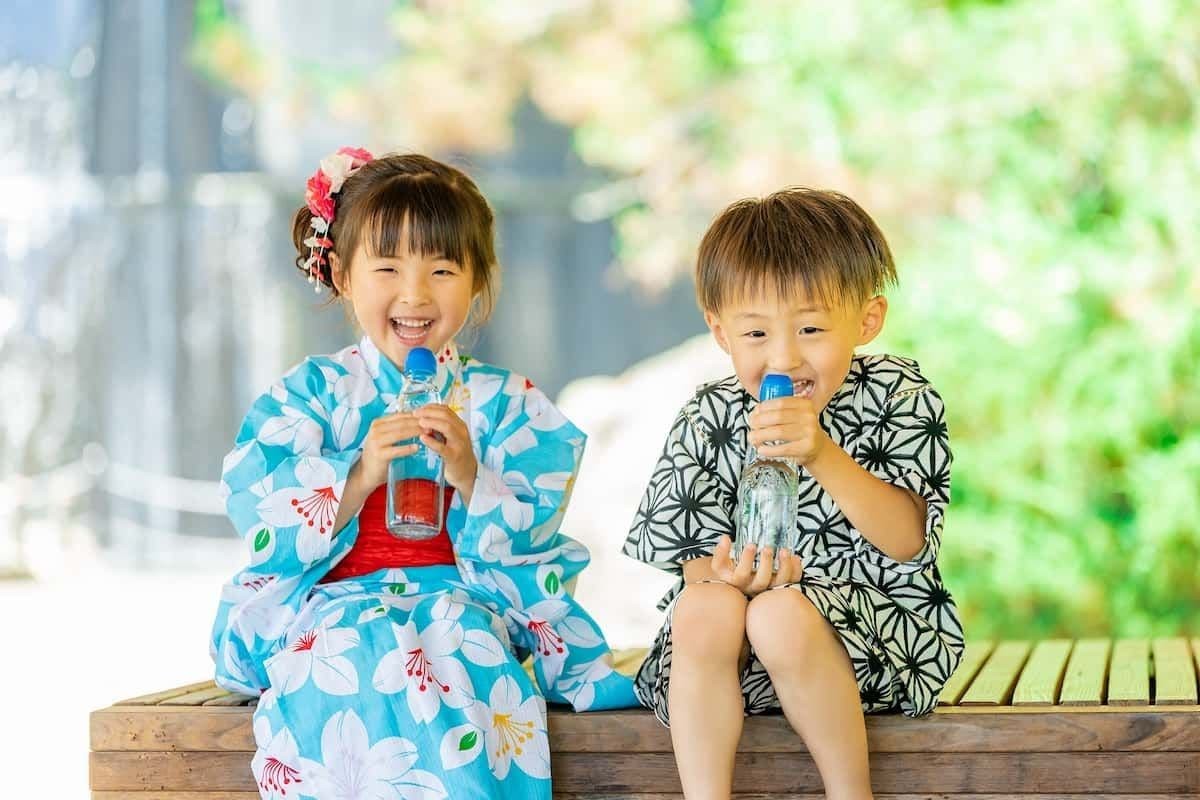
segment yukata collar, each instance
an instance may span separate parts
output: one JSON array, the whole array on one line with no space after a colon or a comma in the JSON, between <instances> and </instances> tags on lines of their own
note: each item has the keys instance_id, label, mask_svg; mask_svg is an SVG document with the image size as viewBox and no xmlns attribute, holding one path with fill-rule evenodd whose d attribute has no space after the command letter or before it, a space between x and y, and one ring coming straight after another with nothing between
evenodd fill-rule
<instances>
[{"instance_id":1,"label":"yukata collar","mask_svg":"<svg viewBox=\"0 0 1200 800\"><path fill-rule=\"evenodd\" d=\"M403 377L402 366L396 365L378 349L369 336L364 335L360 341L359 346L368 372L377 384L380 391L389 394L397 394L403 386ZM448 399L460 369L459 353L456 343L451 341L435 354L438 364L437 369L436 384L444 402Z\"/></svg>"}]
</instances>

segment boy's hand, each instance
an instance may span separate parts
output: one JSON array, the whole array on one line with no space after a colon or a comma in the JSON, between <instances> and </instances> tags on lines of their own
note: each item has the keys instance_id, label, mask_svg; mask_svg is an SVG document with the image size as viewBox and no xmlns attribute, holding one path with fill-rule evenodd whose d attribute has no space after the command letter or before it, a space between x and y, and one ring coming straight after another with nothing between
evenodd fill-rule
<instances>
[{"instance_id":1,"label":"boy's hand","mask_svg":"<svg viewBox=\"0 0 1200 800\"><path fill-rule=\"evenodd\" d=\"M470 501L477 476L478 464L473 450L468 427L458 414L445 405L425 405L415 410L414 414L422 430L420 441L443 457L446 482L457 490L466 504Z\"/></svg>"},{"instance_id":2,"label":"boy's hand","mask_svg":"<svg viewBox=\"0 0 1200 800\"><path fill-rule=\"evenodd\" d=\"M755 546L750 545L743 549L740 559L735 563L731 558L732 540L727 536L721 536L712 557L712 571L718 579L735 587L748 596L754 596L770 588L799 581L803 571L803 564L800 557L786 550L779 553L780 570L773 573L774 551L769 547L762 551L758 568L754 570Z\"/></svg>"},{"instance_id":3,"label":"boy's hand","mask_svg":"<svg viewBox=\"0 0 1200 800\"><path fill-rule=\"evenodd\" d=\"M360 476L366 489L370 492L387 481L388 467L392 460L412 454L418 449L416 444L397 444L403 441L413 439L420 435L421 427L414 415L407 413L397 413L376 418L372 423L362 445L362 455L360 461Z\"/></svg>"},{"instance_id":4,"label":"boy's hand","mask_svg":"<svg viewBox=\"0 0 1200 800\"><path fill-rule=\"evenodd\" d=\"M818 457L826 446L832 446L832 441L819 424L819 412L809 397L792 396L772 399L759 404L749 416L750 431L747 439L765 457L794 459L801 465L808 465ZM768 447L765 442L779 442Z\"/></svg>"}]
</instances>

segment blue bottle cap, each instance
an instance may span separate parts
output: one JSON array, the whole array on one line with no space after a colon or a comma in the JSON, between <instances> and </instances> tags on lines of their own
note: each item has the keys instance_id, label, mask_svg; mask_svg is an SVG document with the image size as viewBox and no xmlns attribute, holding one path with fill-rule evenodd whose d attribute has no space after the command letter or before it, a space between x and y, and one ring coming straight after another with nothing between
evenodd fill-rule
<instances>
[{"instance_id":1,"label":"blue bottle cap","mask_svg":"<svg viewBox=\"0 0 1200 800\"><path fill-rule=\"evenodd\" d=\"M407 375L434 375L437 371L436 360L431 350L421 347L417 347L410 350L406 358L403 372Z\"/></svg>"},{"instance_id":2,"label":"blue bottle cap","mask_svg":"<svg viewBox=\"0 0 1200 800\"><path fill-rule=\"evenodd\" d=\"M773 373L769 373L763 376L760 386L760 402L780 397L788 397L794 395L792 381L788 375Z\"/></svg>"}]
</instances>

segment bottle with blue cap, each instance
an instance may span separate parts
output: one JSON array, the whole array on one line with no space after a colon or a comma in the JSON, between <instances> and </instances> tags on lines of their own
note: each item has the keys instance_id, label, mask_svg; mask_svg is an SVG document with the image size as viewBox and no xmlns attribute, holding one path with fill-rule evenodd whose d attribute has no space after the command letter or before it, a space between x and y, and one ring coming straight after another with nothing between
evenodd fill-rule
<instances>
[{"instance_id":1,"label":"bottle with blue cap","mask_svg":"<svg viewBox=\"0 0 1200 800\"><path fill-rule=\"evenodd\" d=\"M742 550L752 543L760 553L765 547L773 547L776 554L774 569L779 569L778 554L781 549L795 550L798 544L797 523L799 482L798 466L791 459L762 457L752 445L748 450L746 463L739 482L736 513L736 534L733 550L734 558L740 558ZM793 395L792 380L786 375L770 373L763 377L760 389L760 402Z\"/></svg>"},{"instance_id":2,"label":"bottle with blue cap","mask_svg":"<svg viewBox=\"0 0 1200 800\"><path fill-rule=\"evenodd\" d=\"M402 539L427 539L438 535L442 529L444 516L445 487L442 457L415 438L403 443L418 445L417 452L393 460L389 465L387 486L386 525L391 534ZM411 412L422 406L443 402L436 383L437 366L435 357L429 349L417 347L408 352L403 370L404 382L397 399L398 412Z\"/></svg>"}]
</instances>

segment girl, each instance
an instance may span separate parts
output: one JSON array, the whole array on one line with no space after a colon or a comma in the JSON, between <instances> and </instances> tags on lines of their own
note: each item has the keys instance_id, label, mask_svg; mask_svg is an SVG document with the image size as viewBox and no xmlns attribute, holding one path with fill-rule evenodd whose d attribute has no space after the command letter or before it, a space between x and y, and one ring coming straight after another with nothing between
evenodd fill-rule
<instances>
[{"instance_id":1,"label":"girl","mask_svg":"<svg viewBox=\"0 0 1200 800\"><path fill-rule=\"evenodd\" d=\"M612 671L608 647L596 624L563 588L589 560L586 549L558 531L586 439L526 378L460 354L454 340L470 319L482 322L492 308L497 281L492 212L474 183L461 171L418 154L374 158L364 150L344 148L321 162L292 225L300 269L349 305L364 337L331 356L310 356L254 403L224 464L222 486L229 516L248 546L250 562L223 590L211 640L218 684L233 691L261 695L253 718L257 752L251 765L263 798L547 798L551 796L545 700L570 704L578 711L636 705L630 680ZM442 534L423 542L398 541L383 526L388 462L416 451L415 437L442 456L449 500ZM407 352L424 346L438 355L437 383L446 402L408 414L391 413ZM533 655L536 688L520 665L526 653Z\"/></svg>"},{"instance_id":2,"label":"girl","mask_svg":"<svg viewBox=\"0 0 1200 800\"><path fill-rule=\"evenodd\" d=\"M963 636L953 601L941 581L936 562L949 491L951 456L941 397L909 358L854 353L880 334L888 307L882 289L896 279L887 241L869 216L852 200L835 192L795 189L733 204L716 219L701 243L695 275L699 303L718 344L731 358L734 376L702 386L679 412L625 545L625 554L682 576L667 606L667 619L637 677L638 694L670 728L683 788L688 800L729 797L743 716L780 708L809 748L830 799L871 797L864 712L898 709L912 717L930 712L963 653ZM797 553L780 553L778 573L767 548L755 572L753 544L731 560L739 477L751 446L766 458L790 458L801 467L796 525ZM796 395L756 403L763 374L786 373Z\"/></svg>"}]
</instances>

